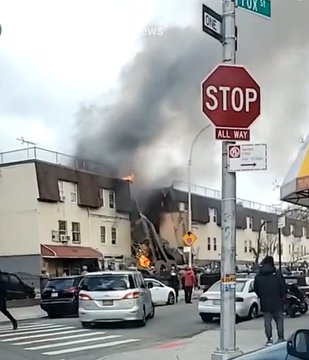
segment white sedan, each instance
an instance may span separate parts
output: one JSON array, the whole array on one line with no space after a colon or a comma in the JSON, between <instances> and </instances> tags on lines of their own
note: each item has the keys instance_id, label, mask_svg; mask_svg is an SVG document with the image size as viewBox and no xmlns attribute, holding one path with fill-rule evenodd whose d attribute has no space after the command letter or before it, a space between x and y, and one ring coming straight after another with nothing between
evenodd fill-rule
<instances>
[{"instance_id":1,"label":"white sedan","mask_svg":"<svg viewBox=\"0 0 309 360\"><path fill-rule=\"evenodd\" d=\"M170 287L155 279L150 278L146 278L145 281L148 287L150 282L154 285L150 289L150 290L152 297L153 303L156 305L162 305L164 304L171 305L175 304L176 300L176 294L174 289Z\"/></svg>"},{"instance_id":2,"label":"white sedan","mask_svg":"<svg viewBox=\"0 0 309 360\"><path fill-rule=\"evenodd\" d=\"M236 280L236 315L238 319L243 318L253 319L257 317L261 313L260 306L260 302L254 290L254 279L250 278L241 278ZM220 308L221 301L220 298L220 280L214 284L204 293L200 296L198 306L198 311L201 318L204 322L211 321L215 317L219 317L221 309Z\"/></svg>"}]
</instances>

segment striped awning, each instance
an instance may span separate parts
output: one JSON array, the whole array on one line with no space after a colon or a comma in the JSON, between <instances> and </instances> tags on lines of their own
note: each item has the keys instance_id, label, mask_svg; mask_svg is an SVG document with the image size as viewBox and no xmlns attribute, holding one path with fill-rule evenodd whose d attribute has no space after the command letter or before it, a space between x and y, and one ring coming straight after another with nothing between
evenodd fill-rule
<instances>
[{"instance_id":1,"label":"striped awning","mask_svg":"<svg viewBox=\"0 0 309 360\"><path fill-rule=\"evenodd\" d=\"M280 189L280 197L282 201L284 201L303 206L309 207L309 137L308 135L305 141L304 141L298 154L295 161L289 171Z\"/></svg>"}]
</instances>

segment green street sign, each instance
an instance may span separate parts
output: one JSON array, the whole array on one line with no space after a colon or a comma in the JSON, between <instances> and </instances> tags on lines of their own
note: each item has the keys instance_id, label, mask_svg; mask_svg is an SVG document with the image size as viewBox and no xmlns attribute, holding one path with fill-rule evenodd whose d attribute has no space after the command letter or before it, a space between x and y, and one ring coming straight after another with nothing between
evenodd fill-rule
<instances>
[{"instance_id":1,"label":"green street sign","mask_svg":"<svg viewBox=\"0 0 309 360\"><path fill-rule=\"evenodd\" d=\"M258 15L265 17L269 19L271 18L271 1L269 0L237 0L237 6L242 9L247 10Z\"/></svg>"}]
</instances>

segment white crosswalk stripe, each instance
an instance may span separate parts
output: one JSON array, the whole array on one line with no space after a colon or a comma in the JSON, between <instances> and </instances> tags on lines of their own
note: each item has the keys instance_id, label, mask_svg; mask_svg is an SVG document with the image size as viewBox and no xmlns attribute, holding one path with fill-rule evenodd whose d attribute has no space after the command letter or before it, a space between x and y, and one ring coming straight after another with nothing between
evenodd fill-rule
<instances>
[{"instance_id":1,"label":"white crosswalk stripe","mask_svg":"<svg viewBox=\"0 0 309 360\"><path fill-rule=\"evenodd\" d=\"M49 357L60 355L111 347L115 347L140 341L140 339L124 338L123 335L114 334L110 335L103 331L88 329L82 329L75 326L68 326L59 324L39 323L26 323L19 326L18 330L13 330L7 326L0 326L0 343L6 343L15 347L22 347L23 350L28 352L33 351L38 351L42 354Z\"/></svg>"}]
</instances>

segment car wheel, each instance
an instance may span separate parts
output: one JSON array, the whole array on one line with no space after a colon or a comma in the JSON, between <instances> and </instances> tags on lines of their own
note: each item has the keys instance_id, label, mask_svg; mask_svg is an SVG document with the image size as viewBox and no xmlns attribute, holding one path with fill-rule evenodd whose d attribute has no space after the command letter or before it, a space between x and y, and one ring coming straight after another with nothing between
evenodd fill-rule
<instances>
[{"instance_id":1,"label":"car wheel","mask_svg":"<svg viewBox=\"0 0 309 360\"><path fill-rule=\"evenodd\" d=\"M150 319L154 318L155 314L155 307L153 303L152 302L152 307L151 311L148 316L148 319Z\"/></svg>"},{"instance_id":2,"label":"car wheel","mask_svg":"<svg viewBox=\"0 0 309 360\"><path fill-rule=\"evenodd\" d=\"M167 304L170 305L176 304L175 303L175 296L173 292L170 292L168 296Z\"/></svg>"},{"instance_id":3,"label":"car wheel","mask_svg":"<svg viewBox=\"0 0 309 360\"><path fill-rule=\"evenodd\" d=\"M137 323L139 327L144 327L146 324L146 317L145 310L144 308L143 315L143 316L141 320L137 320L139 321Z\"/></svg>"},{"instance_id":4,"label":"car wheel","mask_svg":"<svg viewBox=\"0 0 309 360\"><path fill-rule=\"evenodd\" d=\"M299 312L303 315L307 313L308 309L308 304L309 303L305 302L304 306L300 308Z\"/></svg>"},{"instance_id":5,"label":"car wheel","mask_svg":"<svg viewBox=\"0 0 309 360\"><path fill-rule=\"evenodd\" d=\"M213 315L209 314L201 313L200 316L203 322L212 322L213 318Z\"/></svg>"},{"instance_id":6,"label":"car wheel","mask_svg":"<svg viewBox=\"0 0 309 360\"><path fill-rule=\"evenodd\" d=\"M89 322L81 322L82 327L85 328L91 328L91 323Z\"/></svg>"},{"instance_id":7,"label":"car wheel","mask_svg":"<svg viewBox=\"0 0 309 360\"><path fill-rule=\"evenodd\" d=\"M257 304L253 304L250 309L249 311L248 318L250 320L254 319L258 317L258 308Z\"/></svg>"}]
</instances>

